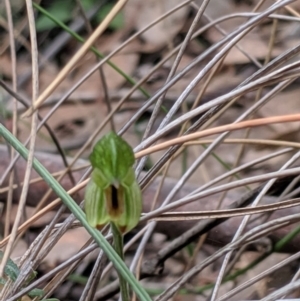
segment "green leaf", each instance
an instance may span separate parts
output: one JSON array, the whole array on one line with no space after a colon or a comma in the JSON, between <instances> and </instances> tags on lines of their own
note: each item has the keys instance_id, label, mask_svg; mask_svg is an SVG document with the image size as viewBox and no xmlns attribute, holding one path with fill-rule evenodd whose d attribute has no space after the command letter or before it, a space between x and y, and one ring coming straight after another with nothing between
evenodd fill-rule
<instances>
[{"instance_id":1,"label":"green leaf","mask_svg":"<svg viewBox=\"0 0 300 301\"><path fill-rule=\"evenodd\" d=\"M5 285L6 281L4 278L0 278L0 285Z\"/></svg>"},{"instance_id":2,"label":"green leaf","mask_svg":"<svg viewBox=\"0 0 300 301\"><path fill-rule=\"evenodd\" d=\"M8 277L14 282L15 282L20 272L19 268L18 267L14 262L14 261L9 258L7 261L7 262L4 269L4 274ZM2 259L4 254L1 250L0 253L0 259Z\"/></svg>"},{"instance_id":3,"label":"green leaf","mask_svg":"<svg viewBox=\"0 0 300 301\"><path fill-rule=\"evenodd\" d=\"M18 267L15 263L14 261L9 258L5 266L4 270L4 274L8 277L14 282L15 282L20 272L19 268ZM33 297L39 297L44 295L44 291L36 288L36 289L31 290L28 294L28 296ZM36 277L37 273L38 272L33 271L30 276L28 280L26 281L26 285L29 283ZM5 285L6 281L4 278L0 278L0 283L1 285ZM4 253L1 250L0 253L0 258L3 258Z\"/></svg>"},{"instance_id":4,"label":"green leaf","mask_svg":"<svg viewBox=\"0 0 300 301\"><path fill-rule=\"evenodd\" d=\"M97 0L81 0L82 7L83 7L85 11L86 11L92 8L95 4Z\"/></svg>"},{"instance_id":5,"label":"green leaf","mask_svg":"<svg viewBox=\"0 0 300 301\"><path fill-rule=\"evenodd\" d=\"M51 20L58 26L60 27L67 32L78 41L82 43L86 42L85 41L84 39L75 32L73 31L67 26L62 22L59 20L52 14L47 11L37 4L38 3L32 2L34 8L35 8L45 16ZM136 84L135 80L125 73L123 71L110 61L108 59L107 64L110 66L130 83L134 86ZM90 49L100 58L104 58L104 55L98 51L95 47L91 47ZM141 87L137 87L147 98L151 96L150 95L146 90Z\"/></svg>"},{"instance_id":6,"label":"green leaf","mask_svg":"<svg viewBox=\"0 0 300 301\"><path fill-rule=\"evenodd\" d=\"M33 298L36 297L40 297L44 295L44 291L41 289L36 288L34 289L29 292L28 291L28 296Z\"/></svg>"},{"instance_id":7,"label":"green leaf","mask_svg":"<svg viewBox=\"0 0 300 301\"><path fill-rule=\"evenodd\" d=\"M113 264L122 277L130 284L133 290L136 294L140 301L152 301L149 295L130 271L126 265L116 253L115 251L99 231L91 227L87 221L84 214L80 208L72 198L63 188L56 180L38 160L34 159L33 162L33 167L36 171L61 199L63 202L95 240L98 245L104 252L108 258ZM28 159L28 151L20 141L13 135L0 123L0 134L23 158Z\"/></svg>"},{"instance_id":8,"label":"green leaf","mask_svg":"<svg viewBox=\"0 0 300 301\"><path fill-rule=\"evenodd\" d=\"M109 28L115 30L122 28L124 24L124 14L121 12L119 12L111 22L109 25ZM113 4L107 4L102 8L101 8L97 16L97 21L98 23L102 22L114 6Z\"/></svg>"},{"instance_id":9,"label":"green leaf","mask_svg":"<svg viewBox=\"0 0 300 301\"><path fill-rule=\"evenodd\" d=\"M71 14L73 6L72 1L65 0L63 1L55 1L47 10L50 14L54 15L57 19L58 20L62 22L66 22L70 20L72 16ZM46 16L44 15L40 15L37 20L36 23L36 28L38 32L41 31L50 30L56 27L58 27L58 25Z\"/></svg>"},{"instance_id":10,"label":"green leaf","mask_svg":"<svg viewBox=\"0 0 300 301\"><path fill-rule=\"evenodd\" d=\"M27 281L26 279L25 285L29 284L33 279L35 279L38 273L36 271L32 271L30 275L29 274Z\"/></svg>"}]
</instances>

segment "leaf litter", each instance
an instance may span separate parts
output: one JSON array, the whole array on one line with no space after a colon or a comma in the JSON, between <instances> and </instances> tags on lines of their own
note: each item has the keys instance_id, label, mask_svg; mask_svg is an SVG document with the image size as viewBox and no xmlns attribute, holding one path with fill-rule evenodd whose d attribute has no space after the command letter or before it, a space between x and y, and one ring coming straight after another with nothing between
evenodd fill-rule
<instances>
[{"instance_id":1,"label":"leaf litter","mask_svg":"<svg viewBox=\"0 0 300 301\"><path fill-rule=\"evenodd\" d=\"M66 152L73 154L83 145L108 114L104 97L103 86L100 81L99 71L95 73L79 87L56 111L48 122ZM162 59L182 40L190 25L194 13L189 5L183 8L146 32L110 60L136 80L140 79ZM106 55L122 43L132 32L136 32L181 2L152 0L147 2L129 1L124 10L125 27L115 31L108 31L100 37L95 46ZM234 47L230 51L205 90L199 105L206 103L215 98L231 91L256 70L247 57ZM88 238L83 228L68 230L43 261L47 270L75 255ZM262 64L269 51L269 40L273 22L268 19L240 41L239 46ZM297 82L288 89L276 95L253 116L262 117L289 114L299 111ZM40 113L43 117L50 111L54 103L59 99L97 63L96 56L89 52L65 80L59 86L41 109ZM211 45L220 41L224 36L215 28L211 27L196 40L190 43L178 66L177 75ZM40 71L40 92L45 89L80 46L73 42L68 42L63 50ZM210 18L215 19L231 14L252 11L260 1L221 1L211 0L205 13ZM256 131L251 131L249 138L260 139L299 141L298 127L296 123L265 126ZM296 23L283 21L277 26L276 41L272 49L270 59L275 58L298 43L297 33L300 26ZM164 283L164 287L176 280L189 260L187 250L183 249L167 263L162 279L145 281L145 286L158 288L158 283ZM117 101L125 95L131 87L126 80L106 64L103 69L109 100L114 108ZM194 288L216 280L221 262L216 262L214 266L202 272L190 283L186 283L187 295L177 295L176 300L193 297L197 300L203 300L210 295L211 291L206 291L203 296L193 293ZM227 169L216 161L215 157L209 156L201 168L190 177L189 184L200 186L224 173ZM179 179L185 171L203 152L203 147L198 145L190 148L174 159L166 176ZM235 296L235 300L262 298L283 285L284 281L274 284L275 276L269 276L250 288ZM164 104L169 109L188 85L209 61L206 60L196 66L167 91ZM255 93L250 92L218 118L211 126L217 126L232 122L253 105ZM118 131L132 117L134 113L147 99L139 94L135 94L132 98L128 99L114 118ZM149 80L143 85L152 96L163 87L174 61L174 56L151 76ZM289 153L244 171L241 175L246 177L279 169L290 157ZM152 105L135 126L131 127L124 137L133 146L138 145L153 109ZM249 145L244 150L240 162L247 163L275 151L274 147ZM239 146L231 144L222 144L213 151L229 166L234 166ZM281 254L274 254L268 258L274 262L264 261L262 265L247 272L238 283L242 283L287 257ZM10 83L12 77L9 50L0 56L0 76ZM47 132L43 129L38 136L36 150L53 153L55 148ZM233 268L238 269L247 265L260 255L259 251L246 250ZM18 77L22 77L32 69L27 53L22 52L18 59ZM247 18L232 18L219 24L229 34L246 22ZM203 86L203 83L196 86L186 101L186 107L176 114L176 118L186 110L190 110ZM204 244L194 262L200 262L220 248L208 242L209 247ZM29 136L30 128L25 121L20 120L18 124L18 136L22 142ZM18 91L28 99L31 99L31 84L30 80ZM1 93L4 105L8 111L12 111L12 102L7 93ZM161 159L164 151L150 155L150 167ZM220 295L232 289L237 283L231 282L223 286ZM243 132L233 132L229 137L237 139L245 137ZM51 218L46 216L39 222L38 227L46 226ZM269 8L273 1L264 1L259 11ZM153 239L151 243L153 249L161 249L162 245ZM292 266L284 280L289 279L294 272ZM299 10L299 1L295 1L292 5L294 10ZM197 29L208 23L207 18L197 25ZM51 43L51 34L45 33L46 42ZM152 250L144 255L148 258L156 254ZM173 131L168 136L174 137L179 132ZM5 122L12 127L11 119L7 118ZM134 250L129 251L128 259L132 258ZM283 8L278 13L289 15ZM162 112L158 117L159 122L164 116ZM87 150L82 157L87 157L90 151ZM37 235L37 231L33 227L30 231ZM1 38L8 34L1 32ZM264 96L269 88L262 91ZM200 6L202 1L194 1ZM45 49L41 43L41 53ZM164 246L169 245L166 239ZM212 276L206 280L207 274ZM20 106L20 112L24 109Z\"/></svg>"}]
</instances>

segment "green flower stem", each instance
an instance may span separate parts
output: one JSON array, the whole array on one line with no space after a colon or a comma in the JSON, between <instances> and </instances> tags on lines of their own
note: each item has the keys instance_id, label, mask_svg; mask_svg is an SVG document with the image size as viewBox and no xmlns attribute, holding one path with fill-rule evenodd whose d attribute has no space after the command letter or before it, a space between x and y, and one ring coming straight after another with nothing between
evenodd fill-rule
<instances>
[{"instance_id":1,"label":"green flower stem","mask_svg":"<svg viewBox=\"0 0 300 301\"><path fill-rule=\"evenodd\" d=\"M116 225L112 222L110 223L111 227L114 241L114 247L116 252L123 261L124 263L123 243L123 236L120 232ZM130 299L129 289L128 285L126 281L120 273L118 271L120 287L120 292L122 297L122 301L129 301Z\"/></svg>"},{"instance_id":2,"label":"green flower stem","mask_svg":"<svg viewBox=\"0 0 300 301\"><path fill-rule=\"evenodd\" d=\"M87 221L84 213L72 198L48 171L38 160L34 158L33 167L36 171L53 190L62 201L80 222L93 238L109 259L113 264L122 277L130 284L133 290L141 301L151 301L150 297L134 276L129 270L125 264L105 238L98 230L91 227ZM0 134L26 161L28 157L28 151L20 141L1 124L0 125Z\"/></svg>"},{"instance_id":3,"label":"green flower stem","mask_svg":"<svg viewBox=\"0 0 300 301\"><path fill-rule=\"evenodd\" d=\"M35 8L41 13L47 17L56 24L71 35L74 38L78 41L82 43L86 42L85 41L82 37L75 32L70 29L69 27L59 20L53 15L36 3L32 2L34 8ZM118 67L110 61L108 59L107 64L111 67L122 76L130 83L134 86L136 84L135 80L124 72ZM94 53L100 58L105 58L105 56L94 47L91 47L90 50ZM149 99L150 95L146 90L141 87L137 88Z\"/></svg>"}]
</instances>

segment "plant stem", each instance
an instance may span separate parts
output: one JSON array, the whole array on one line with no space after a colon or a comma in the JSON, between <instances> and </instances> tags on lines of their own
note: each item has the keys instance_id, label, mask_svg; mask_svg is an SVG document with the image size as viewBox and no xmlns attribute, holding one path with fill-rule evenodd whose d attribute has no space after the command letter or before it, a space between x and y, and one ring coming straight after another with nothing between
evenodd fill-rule
<instances>
[{"instance_id":1,"label":"plant stem","mask_svg":"<svg viewBox=\"0 0 300 301\"><path fill-rule=\"evenodd\" d=\"M69 209L94 239L117 269L126 279L140 299L142 301L151 301L150 297L125 264L119 257L111 246L99 231L89 225L84 214L80 208L71 197L48 171L36 158L33 162L33 167L44 180L53 190L62 201ZM28 151L20 141L14 136L0 123L0 134L24 159L28 159ZM28 292L30 285L23 289L14 296L19 298Z\"/></svg>"},{"instance_id":2,"label":"plant stem","mask_svg":"<svg viewBox=\"0 0 300 301\"><path fill-rule=\"evenodd\" d=\"M111 222L111 226L114 242L114 248L116 252L123 261L124 263L123 244L123 237L121 233L117 227L113 222ZM127 282L119 272L118 272L120 287L120 292L122 297L122 301L129 301L130 299L129 288Z\"/></svg>"},{"instance_id":3,"label":"plant stem","mask_svg":"<svg viewBox=\"0 0 300 301\"><path fill-rule=\"evenodd\" d=\"M67 32L74 38L78 41L82 43L86 42L85 41L82 37L72 30L66 25L58 19L53 15L39 5L37 3L33 2L33 7L37 9L40 12L51 20L57 25ZM130 83L133 85L137 84L136 83L134 79L123 71L116 65L109 60L108 59L107 64L111 67L122 76ZM93 46L89 49L93 52L100 58L105 58L104 54L101 53ZM138 87L139 90L143 93L145 97L149 98L150 94L143 88L142 87Z\"/></svg>"}]
</instances>

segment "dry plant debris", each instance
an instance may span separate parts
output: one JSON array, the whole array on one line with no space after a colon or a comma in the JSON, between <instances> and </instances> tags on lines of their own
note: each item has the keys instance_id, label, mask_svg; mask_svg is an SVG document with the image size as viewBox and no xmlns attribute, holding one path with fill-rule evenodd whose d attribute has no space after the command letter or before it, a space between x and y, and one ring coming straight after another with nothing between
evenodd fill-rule
<instances>
[{"instance_id":1,"label":"dry plant debris","mask_svg":"<svg viewBox=\"0 0 300 301\"><path fill-rule=\"evenodd\" d=\"M299 131L299 20L300 0L249 0L145 1L137 0L100 3L93 0L66 0L63 5L43 0L31 7L30 1L7 0L0 2L0 93L1 123L28 147L33 128L31 114L36 108L39 118L33 154L72 196L79 205L82 201L90 167L87 159L96 140L112 129L124 137L137 153L135 169L143 194L143 213L140 224L126 236L126 264L154 300L275 300L284 297L299 298L299 228ZM1 248L17 265L20 272L13 281L2 283L0 300L30 300L34 298L25 292L22 299L17 295L28 288L39 288L44 296L36 296L34 300L108 300L117 297L119 287L115 270L91 239L88 233L61 203L34 169L25 180L26 162L1 139L0 154ZM206 214L227 208L229 217L192 220L187 216ZM58 23L51 23L38 5L80 36L81 42ZM265 205L275 207L274 211L247 215L250 209ZM14 225L20 227L9 255L7 246ZM181 140L183 136L197 132L201 135L207 130L214 132L200 138ZM36 43L33 38L31 14L35 19ZM238 208L243 215L232 217L229 211ZM163 221L165 212L174 214L173 220ZM37 271L36 279L30 279L31 270ZM21 191L28 183L28 192L21 196ZM291 207L278 210L287 201ZM20 208L20 199L25 197L26 203ZM54 90L44 98L50 86ZM38 76L38 89L34 82ZM108 17L114 21L106 24Z\"/></svg>"}]
</instances>

